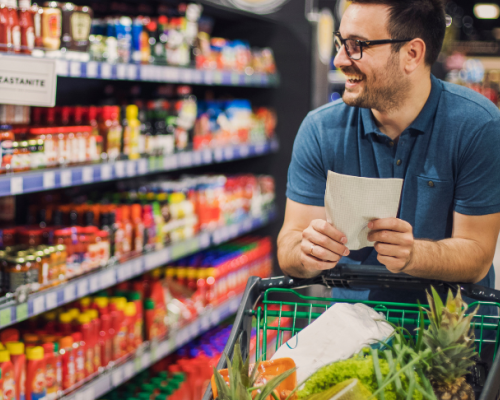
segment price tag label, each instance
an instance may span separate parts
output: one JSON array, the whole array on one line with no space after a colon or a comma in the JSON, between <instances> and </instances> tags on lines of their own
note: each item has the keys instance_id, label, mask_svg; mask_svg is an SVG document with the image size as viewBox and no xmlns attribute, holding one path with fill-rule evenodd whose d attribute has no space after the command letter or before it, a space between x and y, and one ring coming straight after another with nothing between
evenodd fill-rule
<instances>
[{"instance_id":1,"label":"price tag label","mask_svg":"<svg viewBox=\"0 0 500 400\"><path fill-rule=\"evenodd\" d=\"M202 332L203 331L207 331L209 330L211 326L209 318L207 315L202 315L200 323Z\"/></svg>"},{"instance_id":2,"label":"price tag label","mask_svg":"<svg viewBox=\"0 0 500 400\"><path fill-rule=\"evenodd\" d=\"M182 243L174 245L171 248L172 255L172 259L176 260L182 257L187 254L187 249L185 243Z\"/></svg>"},{"instance_id":3,"label":"price tag label","mask_svg":"<svg viewBox=\"0 0 500 400\"><path fill-rule=\"evenodd\" d=\"M45 296L41 295L42 296L39 296L33 300L33 315L38 315L44 312L45 310Z\"/></svg>"},{"instance_id":4,"label":"price tag label","mask_svg":"<svg viewBox=\"0 0 500 400\"><path fill-rule=\"evenodd\" d=\"M93 182L93 168L89 166L87 167L83 167L82 170L82 182L85 183L89 183Z\"/></svg>"},{"instance_id":5,"label":"price tag label","mask_svg":"<svg viewBox=\"0 0 500 400\"><path fill-rule=\"evenodd\" d=\"M134 368L134 364L131 362L127 362L124 367L124 381L126 381L130 379L134 374L135 373Z\"/></svg>"},{"instance_id":6,"label":"price tag label","mask_svg":"<svg viewBox=\"0 0 500 400\"><path fill-rule=\"evenodd\" d=\"M148 368L151 364L151 356L150 352L146 351L142 356L141 359L142 369Z\"/></svg>"},{"instance_id":7,"label":"price tag label","mask_svg":"<svg viewBox=\"0 0 500 400\"><path fill-rule=\"evenodd\" d=\"M2 326L3 327L11 324L11 311L12 309L10 307L0 311L0 326Z\"/></svg>"},{"instance_id":8,"label":"price tag label","mask_svg":"<svg viewBox=\"0 0 500 400\"><path fill-rule=\"evenodd\" d=\"M184 152L179 154L179 163L181 167L187 167L191 166L191 153L189 152Z\"/></svg>"},{"instance_id":9,"label":"price tag label","mask_svg":"<svg viewBox=\"0 0 500 400\"><path fill-rule=\"evenodd\" d=\"M111 165L107 164L101 166L101 180L106 181L106 180L110 180L112 175Z\"/></svg>"},{"instance_id":10,"label":"price tag label","mask_svg":"<svg viewBox=\"0 0 500 400\"><path fill-rule=\"evenodd\" d=\"M98 72L98 65L96 62L92 61L91 61L86 64L86 76L89 78L97 78Z\"/></svg>"},{"instance_id":11,"label":"price tag label","mask_svg":"<svg viewBox=\"0 0 500 400\"><path fill-rule=\"evenodd\" d=\"M57 301L57 293L55 292L49 292L51 293L47 293L45 297L46 299L46 309L49 310L56 308L58 306Z\"/></svg>"},{"instance_id":12,"label":"price tag label","mask_svg":"<svg viewBox=\"0 0 500 400\"><path fill-rule=\"evenodd\" d=\"M188 328L189 334L189 338L192 339L196 338L199 334L200 333L199 328L197 321L195 321L189 325Z\"/></svg>"},{"instance_id":13,"label":"price tag label","mask_svg":"<svg viewBox=\"0 0 500 400\"><path fill-rule=\"evenodd\" d=\"M112 65L108 63L102 63L101 66L101 78L104 79L111 79L112 75Z\"/></svg>"},{"instance_id":14,"label":"price tag label","mask_svg":"<svg viewBox=\"0 0 500 400\"><path fill-rule=\"evenodd\" d=\"M213 83L214 79L214 75L212 71L205 71L204 74L204 83L208 85L211 85Z\"/></svg>"},{"instance_id":15,"label":"price tag label","mask_svg":"<svg viewBox=\"0 0 500 400\"><path fill-rule=\"evenodd\" d=\"M238 236L239 231L238 227L239 228L238 224L234 224L229 227L229 234L230 238L234 238Z\"/></svg>"},{"instance_id":16,"label":"price tag label","mask_svg":"<svg viewBox=\"0 0 500 400\"><path fill-rule=\"evenodd\" d=\"M91 385L90 387L83 392L84 396L83 399L86 400L94 400L95 398L95 388Z\"/></svg>"},{"instance_id":17,"label":"price tag label","mask_svg":"<svg viewBox=\"0 0 500 400\"><path fill-rule=\"evenodd\" d=\"M202 156L201 152L197 151L193 151L195 152L192 152L192 161L193 165L198 165L202 164Z\"/></svg>"},{"instance_id":18,"label":"price tag label","mask_svg":"<svg viewBox=\"0 0 500 400\"><path fill-rule=\"evenodd\" d=\"M129 64L127 68L127 78L130 80L137 80L137 66L133 64Z\"/></svg>"},{"instance_id":19,"label":"price tag label","mask_svg":"<svg viewBox=\"0 0 500 400\"><path fill-rule=\"evenodd\" d=\"M202 153L203 162L207 164L211 163L212 161L212 152L208 149L204 149Z\"/></svg>"},{"instance_id":20,"label":"price tag label","mask_svg":"<svg viewBox=\"0 0 500 400\"><path fill-rule=\"evenodd\" d=\"M55 172L53 171L47 171L43 173L43 188L46 189L50 189L54 187L55 185Z\"/></svg>"},{"instance_id":21,"label":"price tag label","mask_svg":"<svg viewBox=\"0 0 500 400\"><path fill-rule=\"evenodd\" d=\"M118 368L114 370L111 375L111 382L113 387L116 387L120 385L123 381L123 368Z\"/></svg>"},{"instance_id":22,"label":"price tag label","mask_svg":"<svg viewBox=\"0 0 500 400\"><path fill-rule=\"evenodd\" d=\"M159 343L157 351L157 359L161 359L165 357L169 352L169 348L168 341L161 341L163 342Z\"/></svg>"},{"instance_id":23,"label":"price tag label","mask_svg":"<svg viewBox=\"0 0 500 400\"><path fill-rule=\"evenodd\" d=\"M71 186L72 184L72 174L71 170L62 170L60 174L61 186Z\"/></svg>"},{"instance_id":24,"label":"price tag label","mask_svg":"<svg viewBox=\"0 0 500 400\"><path fill-rule=\"evenodd\" d=\"M220 234L220 230L218 229L213 232L213 240L214 244L219 244L221 241Z\"/></svg>"},{"instance_id":25,"label":"price tag label","mask_svg":"<svg viewBox=\"0 0 500 400\"><path fill-rule=\"evenodd\" d=\"M224 158L227 160L232 160L234 157L234 151L233 147L226 147L224 150Z\"/></svg>"},{"instance_id":26,"label":"price tag label","mask_svg":"<svg viewBox=\"0 0 500 400\"><path fill-rule=\"evenodd\" d=\"M116 284L116 277L115 272L114 270L110 270L101 274L101 281L103 285L103 287L107 287L112 286L115 284Z\"/></svg>"},{"instance_id":27,"label":"price tag label","mask_svg":"<svg viewBox=\"0 0 500 400\"><path fill-rule=\"evenodd\" d=\"M222 162L224 157L224 154L222 149L220 148L216 148L214 151L214 158L216 162Z\"/></svg>"},{"instance_id":28,"label":"price tag label","mask_svg":"<svg viewBox=\"0 0 500 400\"><path fill-rule=\"evenodd\" d=\"M164 67L164 75L163 75L166 81L173 82L178 82L180 79L180 71L178 68L170 67Z\"/></svg>"},{"instance_id":29,"label":"price tag label","mask_svg":"<svg viewBox=\"0 0 500 400\"><path fill-rule=\"evenodd\" d=\"M77 61L72 61L70 64L70 76L73 77L80 77L81 75L81 63Z\"/></svg>"},{"instance_id":30,"label":"price tag label","mask_svg":"<svg viewBox=\"0 0 500 400\"><path fill-rule=\"evenodd\" d=\"M234 85L238 85L239 83L239 76L241 76L237 73L231 73L231 84Z\"/></svg>"},{"instance_id":31,"label":"price tag label","mask_svg":"<svg viewBox=\"0 0 500 400\"><path fill-rule=\"evenodd\" d=\"M85 277L78 282L77 283L77 289L78 297L80 298L86 296L89 292L89 282Z\"/></svg>"},{"instance_id":32,"label":"price tag label","mask_svg":"<svg viewBox=\"0 0 500 400\"><path fill-rule=\"evenodd\" d=\"M148 160L146 159L140 159L138 162L138 172L140 175L144 175L148 173Z\"/></svg>"},{"instance_id":33,"label":"price tag label","mask_svg":"<svg viewBox=\"0 0 500 400\"><path fill-rule=\"evenodd\" d=\"M194 83L202 83L203 80L202 73L200 70L193 70L193 73L192 78Z\"/></svg>"},{"instance_id":34,"label":"price tag label","mask_svg":"<svg viewBox=\"0 0 500 400\"><path fill-rule=\"evenodd\" d=\"M181 81L185 83L191 83L192 81L192 71L189 69L183 69L181 73Z\"/></svg>"},{"instance_id":35,"label":"price tag label","mask_svg":"<svg viewBox=\"0 0 500 400\"><path fill-rule=\"evenodd\" d=\"M73 284L68 284L64 289L64 300L66 303L74 300L76 296L75 289L75 285Z\"/></svg>"},{"instance_id":36,"label":"price tag label","mask_svg":"<svg viewBox=\"0 0 500 400\"><path fill-rule=\"evenodd\" d=\"M223 79L222 72L218 71L214 71L213 80L214 83L218 85L220 85L222 82L222 77Z\"/></svg>"},{"instance_id":37,"label":"price tag label","mask_svg":"<svg viewBox=\"0 0 500 400\"><path fill-rule=\"evenodd\" d=\"M142 368L142 360L141 356L136 356L134 360L134 369L136 373L140 371Z\"/></svg>"},{"instance_id":38,"label":"price tag label","mask_svg":"<svg viewBox=\"0 0 500 400\"><path fill-rule=\"evenodd\" d=\"M21 177L12 177L10 183L10 189L11 195L19 194L23 192L23 178Z\"/></svg>"},{"instance_id":39,"label":"price tag label","mask_svg":"<svg viewBox=\"0 0 500 400\"><path fill-rule=\"evenodd\" d=\"M18 322L26 320L28 317L28 304L26 303L22 304L21 304L16 307L16 322Z\"/></svg>"},{"instance_id":40,"label":"price tag label","mask_svg":"<svg viewBox=\"0 0 500 400\"><path fill-rule=\"evenodd\" d=\"M121 178L125 176L125 162L123 161L119 161L115 163L115 175L119 178Z\"/></svg>"},{"instance_id":41,"label":"price tag label","mask_svg":"<svg viewBox=\"0 0 500 400\"><path fill-rule=\"evenodd\" d=\"M265 144L264 143L260 143L255 146L255 152L258 154L262 154L264 152L265 148Z\"/></svg>"},{"instance_id":42,"label":"price tag label","mask_svg":"<svg viewBox=\"0 0 500 400\"><path fill-rule=\"evenodd\" d=\"M132 275L132 267L131 263L126 263L118 267L117 273L118 277L118 281L121 282L128 280Z\"/></svg>"},{"instance_id":43,"label":"price tag label","mask_svg":"<svg viewBox=\"0 0 500 400\"><path fill-rule=\"evenodd\" d=\"M136 175L135 166L135 162L133 161L128 161L127 164L127 174L130 178L131 177Z\"/></svg>"},{"instance_id":44,"label":"price tag label","mask_svg":"<svg viewBox=\"0 0 500 400\"><path fill-rule=\"evenodd\" d=\"M116 70L117 78L118 79L122 79L122 80L126 78L126 65L124 64L117 64Z\"/></svg>"},{"instance_id":45,"label":"price tag label","mask_svg":"<svg viewBox=\"0 0 500 400\"><path fill-rule=\"evenodd\" d=\"M209 318L211 322L212 327L213 326L217 325L220 321L220 313L219 309L215 308L209 315Z\"/></svg>"},{"instance_id":46,"label":"price tag label","mask_svg":"<svg viewBox=\"0 0 500 400\"><path fill-rule=\"evenodd\" d=\"M242 224L242 231L244 232L248 232L252 230L253 222L251 218L247 218L249 219L245 219Z\"/></svg>"},{"instance_id":47,"label":"price tag label","mask_svg":"<svg viewBox=\"0 0 500 400\"><path fill-rule=\"evenodd\" d=\"M177 157L174 155L169 155L164 157L164 169L167 170L172 170L177 168Z\"/></svg>"},{"instance_id":48,"label":"price tag label","mask_svg":"<svg viewBox=\"0 0 500 400\"><path fill-rule=\"evenodd\" d=\"M133 261L132 266L132 274L135 276L140 275L143 271L142 261L141 259L137 259Z\"/></svg>"},{"instance_id":49,"label":"price tag label","mask_svg":"<svg viewBox=\"0 0 500 400\"><path fill-rule=\"evenodd\" d=\"M241 145L239 149L240 157L244 158L248 157L249 153L249 146L247 145Z\"/></svg>"},{"instance_id":50,"label":"price tag label","mask_svg":"<svg viewBox=\"0 0 500 400\"><path fill-rule=\"evenodd\" d=\"M69 66L68 61L64 60L56 60L56 74L60 76L67 76L68 74L68 70Z\"/></svg>"},{"instance_id":51,"label":"price tag label","mask_svg":"<svg viewBox=\"0 0 500 400\"><path fill-rule=\"evenodd\" d=\"M96 276L91 276L89 279L89 292L92 293L93 293L99 290L100 288L99 280L99 276L95 275Z\"/></svg>"},{"instance_id":52,"label":"price tag label","mask_svg":"<svg viewBox=\"0 0 500 400\"><path fill-rule=\"evenodd\" d=\"M239 298L232 300L230 303L230 309L231 313L232 313L236 312L239 306L240 299Z\"/></svg>"}]
</instances>

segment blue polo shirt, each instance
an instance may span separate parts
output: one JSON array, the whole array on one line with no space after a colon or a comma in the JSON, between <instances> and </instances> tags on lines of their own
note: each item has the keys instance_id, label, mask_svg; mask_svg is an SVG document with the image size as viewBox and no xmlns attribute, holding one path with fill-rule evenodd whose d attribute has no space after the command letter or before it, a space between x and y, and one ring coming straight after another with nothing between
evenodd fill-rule
<instances>
[{"instance_id":1,"label":"blue polo shirt","mask_svg":"<svg viewBox=\"0 0 500 400\"><path fill-rule=\"evenodd\" d=\"M410 223L416 239L439 240L452 237L453 211L467 215L484 215L500 212L500 111L491 101L471 90L457 85L441 81L431 76L432 87L430 95L420 114L402 134L396 143L378 129L370 109L351 107L339 100L310 112L301 125L294 143L292 158L288 173L287 197L296 202L309 205L324 206L324 197L328 170L347 175L374 178L404 178L404 183L398 217ZM378 290L356 292L337 289L333 295L337 297L394 301L414 301L408 294ZM343 257L340 262L372 265L379 264L375 249L371 247L352 252L348 257ZM478 284L494 288L494 270L492 266L487 277Z\"/></svg>"}]
</instances>

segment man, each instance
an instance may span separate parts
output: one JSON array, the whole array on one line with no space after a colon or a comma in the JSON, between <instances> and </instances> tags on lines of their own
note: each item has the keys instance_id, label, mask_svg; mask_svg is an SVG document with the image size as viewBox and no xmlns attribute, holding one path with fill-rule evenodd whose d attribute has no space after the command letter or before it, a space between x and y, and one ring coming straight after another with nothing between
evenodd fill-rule
<instances>
[{"instance_id":1,"label":"man","mask_svg":"<svg viewBox=\"0 0 500 400\"><path fill-rule=\"evenodd\" d=\"M303 122L296 138L288 178L285 220L278 239L278 256L281 268L286 274L297 277L312 277L341 263L382 264L395 273L404 272L413 276L455 282L472 282L494 287L493 257L500 226L500 111L492 102L469 89L440 81L431 75L430 70L441 49L445 31L444 5L438 0L355 0L346 10L335 38L337 50L335 64L347 77L343 99L312 111ZM344 234L326 221L324 198L328 170L347 175L376 178L404 178L404 183L398 217L371 221L368 239L375 242L374 247L349 252ZM334 297L396 301L413 301L407 293L379 290L354 292L335 288Z\"/></svg>"}]
</instances>

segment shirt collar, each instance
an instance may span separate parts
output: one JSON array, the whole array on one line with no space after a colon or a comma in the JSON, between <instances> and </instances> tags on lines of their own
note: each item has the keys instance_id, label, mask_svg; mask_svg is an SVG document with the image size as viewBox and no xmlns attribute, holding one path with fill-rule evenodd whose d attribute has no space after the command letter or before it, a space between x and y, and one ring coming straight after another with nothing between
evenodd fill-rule
<instances>
[{"instance_id":1,"label":"shirt collar","mask_svg":"<svg viewBox=\"0 0 500 400\"><path fill-rule=\"evenodd\" d=\"M433 121L437 108L440 96L443 89L441 81L436 78L431 74L431 92L423 108L418 116L411 124L408 129L416 131L418 133L424 133L431 129ZM381 133L375 123L371 110L366 108L361 108L360 110L365 136L372 133L381 134Z\"/></svg>"}]
</instances>

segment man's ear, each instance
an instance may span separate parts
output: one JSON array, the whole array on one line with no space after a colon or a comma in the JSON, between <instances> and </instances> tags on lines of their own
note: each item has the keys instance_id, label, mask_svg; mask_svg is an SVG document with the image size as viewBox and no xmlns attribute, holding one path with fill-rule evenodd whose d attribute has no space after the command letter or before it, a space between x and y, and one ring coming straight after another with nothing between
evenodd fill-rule
<instances>
[{"instance_id":1,"label":"man's ear","mask_svg":"<svg viewBox=\"0 0 500 400\"><path fill-rule=\"evenodd\" d=\"M406 73L411 74L417 69L419 65L425 63L426 46L424 41L420 38L416 38L409 42L401 49L402 55L402 60Z\"/></svg>"}]
</instances>

